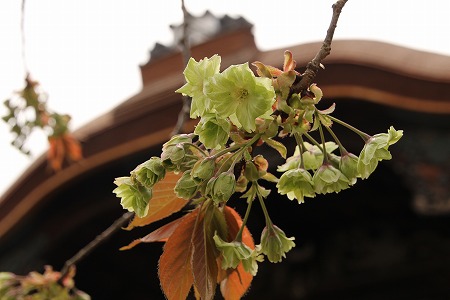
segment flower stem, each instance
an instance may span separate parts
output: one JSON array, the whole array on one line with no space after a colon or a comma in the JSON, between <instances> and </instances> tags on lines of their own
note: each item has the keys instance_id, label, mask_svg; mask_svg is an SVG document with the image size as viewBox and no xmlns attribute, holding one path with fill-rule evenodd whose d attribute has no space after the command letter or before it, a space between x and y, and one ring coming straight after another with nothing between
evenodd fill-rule
<instances>
[{"instance_id":1,"label":"flower stem","mask_svg":"<svg viewBox=\"0 0 450 300\"><path fill-rule=\"evenodd\" d=\"M267 226L272 226L273 224L269 216L267 209L265 205L264 200L258 188L257 187L256 191L258 198L259 201L263 211L265 217L266 225Z\"/></svg>"},{"instance_id":2,"label":"flower stem","mask_svg":"<svg viewBox=\"0 0 450 300\"><path fill-rule=\"evenodd\" d=\"M253 202L254 199L251 199L248 203L248 205L243 219L242 224L234 240L238 242L242 242L242 234L247 222L248 218L250 214L251 209ZM252 184L256 184L258 183L254 183Z\"/></svg>"},{"instance_id":3,"label":"flower stem","mask_svg":"<svg viewBox=\"0 0 450 300\"><path fill-rule=\"evenodd\" d=\"M193 143L187 143L189 146L194 148L198 150L203 156L204 157L206 157L207 154L206 154L204 149L202 149L197 145Z\"/></svg>"},{"instance_id":4,"label":"flower stem","mask_svg":"<svg viewBox=\"0 0 450 300\"><path fill-rule=\"evenodd\" d=\"M300 151L300 158L299 167L303 169L304 169L304 162L303 158L304 146L304 142L302 137L303 136L297 133L294 133L294 135L295 139Z\"/></svg>"},{"instance_id":5,"label":"flower stem","mask_svg":"<svg viewBox=\"0 0 450 300\"><path fill-rule=\"evenodd\" d=\"M210 156L211 159L215 159L226 153L234 151L241 148L247 147L252 144L259 140L260 137L261 139L262 134L257 134L254 136L244 144L236 144L234 145L224 149Z\"/></svg>"},{"instance_id":6,"label":"flower stem","mask_svg":"<svg viewBox=\"0 0 450 300\"><path fill-rule=\"evenodd\" d=\"M371 136L354 127L347 123L330 115L327 116L333 121L349 129L357 134L366 142L371 138Z\"/></svg>"},{"instance_id":7,"label":"flower stem","mask_svg":"<svg viewBox=\"0 0 450 300\"><path fill-rule=\"evenodd\" d=\"M329 163L328 158L328 153L326 151L325 140L323 132L323 126L321 122L319 122L319 129L322 145L323 160L323 164L327 164ZM316 118L318 118L319 117L317 113L316 114Z\"/></svg>"},{"instance_id":8,"label":"flower stem","mask_svg":"<svg viewBox=\"0 0 450 300\"><path fill-rule=\"evenodd\" d=\"M341 155L342 156L343 156L349 153L348 152L340 141L336 135L332 130L330 127L326 127L326 128L330 134L339 146L340 151Z\"/></svg>"}]
</instances>

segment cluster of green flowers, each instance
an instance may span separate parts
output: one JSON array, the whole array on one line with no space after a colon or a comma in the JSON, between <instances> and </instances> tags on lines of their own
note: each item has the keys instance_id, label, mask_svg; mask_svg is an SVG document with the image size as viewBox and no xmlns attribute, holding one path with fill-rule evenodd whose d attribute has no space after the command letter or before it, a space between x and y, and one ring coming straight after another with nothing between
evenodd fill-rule
<instances>
[{"instance_id":1,"label":"cluster of green flowers","mask_svg":"<svg viewBox=\"0 0 450 300\"><path fill-rule=\"evenodd\" d=\"M375 169L380 161L392 158L387 148L401 139L402 132L391 127L388 132L371 136L332 116L334 105L324 111L316 108L322 97L322 91L314 83L305 91L296 92L292 90L292 84L302 76L295 69L296 65L291 53L286 51L283 71L257 62L253 63L259 76L255 76L247 64L233 65L220 72L220 56L216 55L197 61L191 58L184 72L186 84L176 91L192 98L190 118L201 118L193 133L176 135L163 145L161 157L153 157L133 170L129 176L116 179L117 187L114 191L121 200L122 206L142 217L146 216L153 186L164 177L166 172L176 172L182 174L175 187L176 195L197 205L210 200L219 208L223 207L235 193L243 193L242 198L247 199L248 207L241 229L233 241L225 241L219 235L214 236L215 245L222 254L222 269L236 268L241 261L246 271L256 275L258 261L265 255L270 262L280 262L287 252L295 246L292 238L288 238L282 230L272 223L264 203L270 191L260 185L260 180L275 182L279 193L302 203L304 198L343 190L354 184L358 178L366 179ZM266 226L261 235L260 243L253 250L242 242L242 233L254 199L258 199L266 219ZM359 157L348 152L331 129L333 123L341 124L359 135L365 142ZM287 162L277 168L282 174L279 179L268 171L269 162L261 155L254 155L253 148L265 144L276 149ZM287 150L279 138L295 137L297 144L294 154L286 159ZM334 141L325 141L324 128L328 131ZM320 141L309 135L314 131L320 132ZM332 153L339 148L339 155Z\"/></svg>"}]
</instances>

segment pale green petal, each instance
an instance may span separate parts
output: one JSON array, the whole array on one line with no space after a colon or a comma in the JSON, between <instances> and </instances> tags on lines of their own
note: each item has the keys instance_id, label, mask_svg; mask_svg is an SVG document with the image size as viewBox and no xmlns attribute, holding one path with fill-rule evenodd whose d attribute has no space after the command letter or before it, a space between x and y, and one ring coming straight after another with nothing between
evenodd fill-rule
<instances>
[{"instance_id":1,"label":"pale green petal","mask_svg":"<svg viewBox=\"0 0 450 300\"><path fill-rule=\"evenodd\" d=\"M271 84L271 80L267 78L256 78L247 63L244 64L231 66L221 73L214 76L205 87L206 93L211 100L212 108L216 110L219 115L224 118L234 115L232 121L236 126L238 122L245 131L251 132L256 129L255 119L261 116L268 117L268 112L275 100L275 93Z\"/></svg>"},{"instance_id":2,"label":"pale green petal","mask_svg":"<svg viewBox=\"0 0 450 300\"><path fill-rule=\"evenodd\" d=\"M116 178L114 182L117 186L117 188L113 190L117 197L121 198L121 204L123 208L131 212L135 212L138 217L144 217L148 212L148 203L152 196L152 190L148 189L143 186L133 184L130 177L119 177L121 178Z\"/></svg>"},{"instance_id":3,"label":"pale green petal","mask_svg":"<svg viewBox=\"0 0 450 300\"><path fill-rule=\"evenodd\" d=\"M215 55L210 58L204 58L198 62L191 58L188 63L184 71L185 78L187 83L180 88L176 92L192 97L191 108L190 114L191 118L195 118L210 110L210 101L204 92L204 88L206 81L219 72L221 59L219 55Z\"/></svg>"},{"instance_id":4,"label":"pale green petal","mask_svg":"<svg viewBox=\"0 0 450 300\"><path fill-rule=\"evenodd\" d=\"M228 121L217 116L212 114L207 114L209 115L204 116L196 127L194 133L198 135L200 142L204 144L207 149L219 149L223 147L229 138L229 134L231 126Z\"/></svg>"}]
</instances>

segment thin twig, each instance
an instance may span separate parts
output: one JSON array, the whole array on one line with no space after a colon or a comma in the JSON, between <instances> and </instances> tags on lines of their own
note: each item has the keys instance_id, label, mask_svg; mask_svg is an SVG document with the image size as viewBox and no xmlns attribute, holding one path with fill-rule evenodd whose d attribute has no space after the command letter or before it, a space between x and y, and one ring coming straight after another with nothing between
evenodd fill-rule
<instances>
[{"instance_id":1,"label":"thin twig","mask_svg":"<svg viewBox=\"0 0 450 300\"><path fill-rule=\"evenodd\" d=\"M29 72L27 64L26 55L26 47L25 28L25 8L26 0L22 0L21 9L21 18L20 23L21 37L22 57L22 61L24 70L26 75L25 77L27 77L29 76Z\"/></svg>"},{"instance_id":2,"label":"thin twig","mask_svg":"<svg viewBox=\"0 0 450 300\"><path fill-rule=\"evenodd\" d=\"M190 15L186 8L183 0L181 0L181 8L183 12L182 36L179 42L181 49L183 61L183 66L186 66L191 56L189 41L188 26L189 28L189 17ZM171 135L175 135L180 133L183 131L183 127L187 119L189 119L190 115L191 98L188 96L182 96L182 100L183 106L179 113L177 122L171 134Z\"/></svg>"},{"instance_id":3,"label":"thin twig","mask_svg":"<svg viewBox=\"0 0 450 300\"><path fill-rule=\"evenodd\" d=\"M104 231L88 244L77 252L73 257L66 261L61 271L61 280L63 280L70 270L70 267L75 265L86 257L92 251L105 241L112 235L117 231L123 227L135 214L131 212L126 212Z\"/></svg>"},{"instance_id":4,"label":"thin twig","mask_svg":"<svg viewBox=\"0 0 450 300\"><path fill-rule=\"evenodd\" d=\"M333 38L334 33L342 9L347 1L348 0L339 0L332 5L333 13L331 21L325 38L320 49L314 58L308 63L305 71L302 75L301 80L296 84L291 87L291 94L296 93L300 93L308 88L317 74L321 66L321 62L330 54L331 50L331 45Z\"/></svg>"}]
</instances>

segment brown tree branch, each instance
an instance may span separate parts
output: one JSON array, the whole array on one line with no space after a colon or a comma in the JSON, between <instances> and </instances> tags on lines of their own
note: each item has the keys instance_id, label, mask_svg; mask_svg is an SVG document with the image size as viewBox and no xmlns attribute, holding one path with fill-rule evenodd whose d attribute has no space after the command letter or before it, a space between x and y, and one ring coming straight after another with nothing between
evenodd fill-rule
<instances>
[{"instance_id":1,"label":"brown tree branch","mask_svg":"<svg viewBox=\"0 0 450 300\"><path fill-rule=\"evenodd\" d=\"M349 0L339 0L332 5L333 13L331 21L325 38L320 49L313 59L308 63L305 72L303 73L300 81L291 87L291 94L296 93L300 93L308 88L317 74L321 66L321 62L330 54L331 50L331 45L333 37L341 11L345 4Z\"/></svg>"},{"instance_id":2,"label":"brown tree branch","mask_svg":"<svg viewBox=\"0 0 450 300\"><path fill-rule=\"evenodd\" d=\"M105 241L112 235L124 226L135 214L131 212L126 212L111 225L88 244L77 252L73 257L66 261L61 271L61 280L63 280L70 270L71 266L75 266L79 262L87 256L96 248Z\"/></svg>"},{"instance_id":3,"label":"brown tree branch","mask_svg":"<svg viewBox=\"0 0 450 300\"><path fill-rule=\"evenodd\" d=\"M182 37L179 42L181 49L183 61L183 66L186 66L191 56L189 41L188 26L189 28L189 13L186 8L183 0L181 0L181 8L183 12ZM190 117L191 97L183 95L182 100L183 106L179 113L177 122L171 134L172 136L180 133L183 131L183 127L185 123Z\"/></svg>"}]
</instances>

